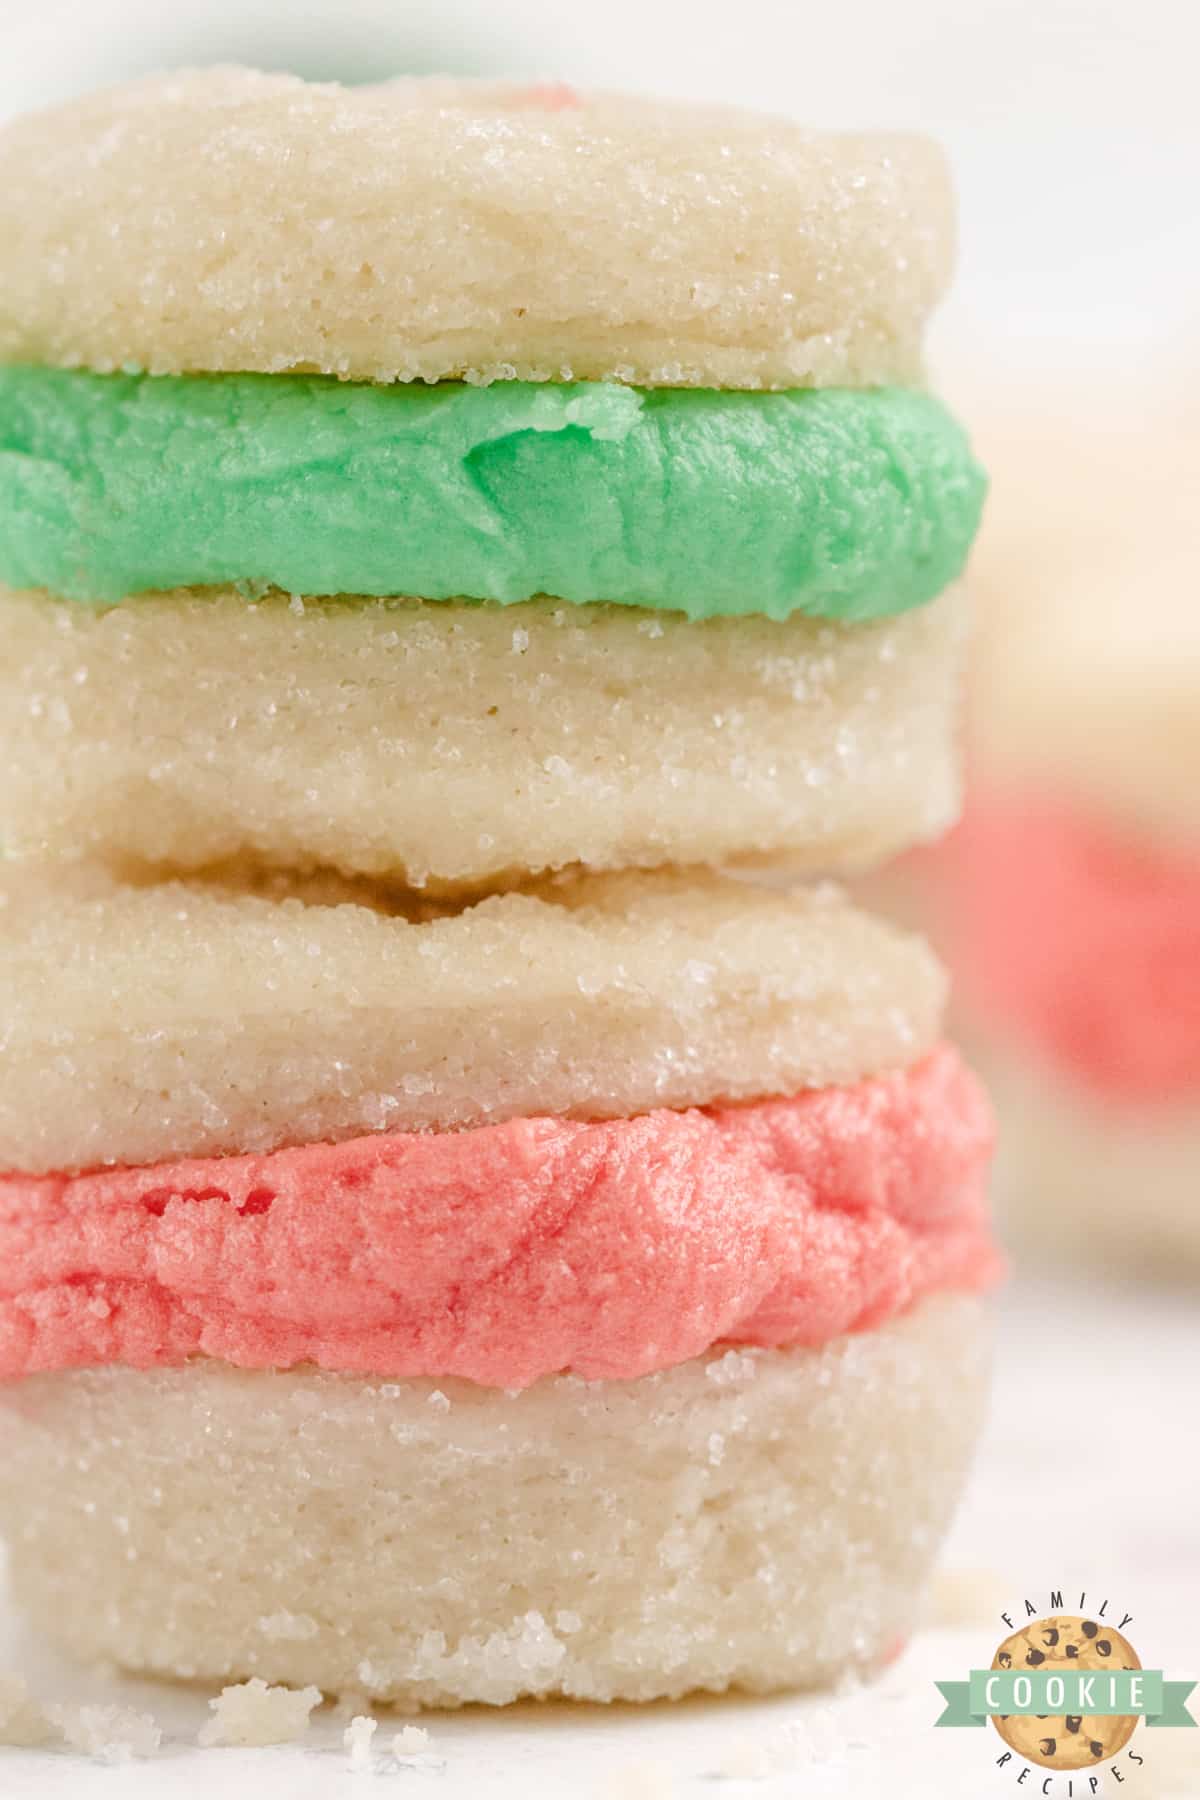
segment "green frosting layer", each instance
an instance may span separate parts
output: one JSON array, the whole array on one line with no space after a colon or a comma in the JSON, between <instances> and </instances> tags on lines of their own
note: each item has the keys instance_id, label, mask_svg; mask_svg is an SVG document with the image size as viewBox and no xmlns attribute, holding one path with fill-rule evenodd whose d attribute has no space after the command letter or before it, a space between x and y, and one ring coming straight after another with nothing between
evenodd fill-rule
<instances>
[{"instance_id":1,"label":"green frosting layer","mask_svg":"<svg viewBox=\"0 0 1200 1800\"><path fill-rule=\"evenodd\" d=\"M931 395L904 390L761 393L626 388L614 385L368 386L300 376L148 377L11 366L0 368L0 581L101 604L147 589L231 583L268 584L302 594L408 595L517 602L537 594L680 610L693 617L760 612L781 619L797 611L854 622L927 602L960 572L978 522L985 482L959 427Z\"/></svg>"}]
</instances>

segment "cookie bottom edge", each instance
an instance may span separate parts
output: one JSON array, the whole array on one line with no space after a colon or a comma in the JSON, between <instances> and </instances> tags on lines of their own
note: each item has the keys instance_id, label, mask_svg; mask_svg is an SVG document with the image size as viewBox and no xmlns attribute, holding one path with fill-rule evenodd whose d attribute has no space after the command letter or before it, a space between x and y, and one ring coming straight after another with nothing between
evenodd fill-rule
<instances>
[{"instance_id":1,"label":"cookie bottom edge","mask_svg":"<svg viewBox=\"0 0 1200 1800\"><path fill-rule=\"evenodd\" d=\"M966 1470L983 1410L989 1335L986 1302L958 1295L928 1299L898 1321L813 1351L720 1350L638 1381L592 1383L557 1375L514 1395L447 1380L380 1381L308 1371L251 1373L206 1360L152 1373L116 1367L32 1377L0 1390L0 1529L9 1540L14 1593L51 1638L76 1655L183 1680L269 1679L416 1709L545 1697L640 1701L735 1688L760 1692L819 1684L881 1664L907 1632Z\"/></svg>"}]
</instances>

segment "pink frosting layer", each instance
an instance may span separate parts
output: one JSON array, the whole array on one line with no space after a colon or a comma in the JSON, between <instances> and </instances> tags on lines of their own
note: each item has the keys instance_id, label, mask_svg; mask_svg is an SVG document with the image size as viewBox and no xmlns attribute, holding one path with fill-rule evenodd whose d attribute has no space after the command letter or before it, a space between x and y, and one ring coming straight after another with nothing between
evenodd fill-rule
<instances>
[{"instance_id":1,"label":"pink frosting layer","mask_svg":"<svg viewBox=\"0 0 1200 1800\"><path fill-rule=\"evenodd\" d=\"M517 1389L552 1371L625 1379L687 1360L718 1342L807 1346L877 1325L932 1290L981 1288L999 1273L984 1197L992 1127L983 1092L952 1050L942 1047L911 1071L789 1099L592 1124L538 1117L449 1134L384 1134L339 1144L87 1174L0 1178L0 1375L117 1362L145 1368L201 1353L251 1368L301 1363L390 1376L456 1376Z\"/></svg>"},{"instance_id":2,"label":"pink frosting layer","mask_svg":"<svg viewBox=\"0 0 1200 1800\"><path fill-rule=\"evenodd\" d=\"M988 1012L1094 1088L1124 1100L1153 1102L1200 1095L1200 848L1190 856L1134 842L1065 804L1032 796L975 793L947 847L955 900L954 932L963 985Z\"/></svg>"}]
</instances>

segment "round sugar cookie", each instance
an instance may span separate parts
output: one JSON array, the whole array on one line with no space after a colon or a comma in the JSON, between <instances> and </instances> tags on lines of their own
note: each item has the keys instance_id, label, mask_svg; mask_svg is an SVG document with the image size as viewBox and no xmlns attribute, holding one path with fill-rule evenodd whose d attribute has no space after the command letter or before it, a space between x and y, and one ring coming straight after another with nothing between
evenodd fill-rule
<instances>
[{"instance_id":1,"label":"round sugar cookie","mask_svg":"<svg viewBox=\"0 0 1200 1800\"><path fill-rule=\"evenodd\" d=\"M458 913L433 908L406 918L403 899L327 881L289 898L284 881L264 895L228 881L122 886L91 870L75 877L9 874L0 890L0 990L5 994L6 1076L0 1087L0 1167L30 1173L272 1149L380 1132L443 1129L535 1115L605 1118L844 1084L916 1062L938 1038L944 986L941 968L921 942L858 912L832 887L782 893L717 876L621 875L555 883L538 892L497 895Z\"/></svg>"},{"instance_id":2,"label":"round sugar cookie","mask_svg":"<svg viewBox=\"0 0 1200 1800\"><path fill-rule=\"evenodd\" d=\"M358 380L612 379L650 385L756 387L909 383L919 374L921 331L950 278L953 228L948 176L938 149L918 136L810 132L788 121L714 107L524 89L496 82L410 79L351 89L232 67L152 76L32 114L0 129L0 358L100 369L318 371Z\"/></svg>"},{"instance_id":3,"label":"round sugar cookie","mask_svg":"<svg viewBox=\"0 0 1200 1800\"><path fill-rule=\"evenodd\" d=\"M529 1695L639 1701L733 1688L761 1691L823 1683L884 1661L914 1628L920 1592L953 1508L983 1415L989 1330L983 1301L943 1294L878 1329L798 1351L714 1351L664 1372L615 1383L553 1376L515 1395L456 1380L385 1382L316 1372L241 1371L201 1358L173 1371L112 1367L36 1377L0 1386L0 1525L11 1542L16 1597L71 1654L183 1679L220 1682L252 1677L417 1706L508 1703Z\"/></svg>"},{"instance_id":4,"label":"round sugar cookie","mask_svg":"<svg viewBox=\"0 0 1200 1800\"><path fill-rule=\"evenodd\" d=\"M232 858L400 877L431 892L469 892L572 864L604 868L787 857L792 866L830 874L861 866L944 831L958 811L958 679L965 642L965 599L960 589L896 618L850 627L797 617L695 620L626 607L305 600L273 594L254 604L231 590L144 596L103 612L0 588L0 840L15 857L124 859L156 868L194 868Z\"/></svg>"}]
</instances>

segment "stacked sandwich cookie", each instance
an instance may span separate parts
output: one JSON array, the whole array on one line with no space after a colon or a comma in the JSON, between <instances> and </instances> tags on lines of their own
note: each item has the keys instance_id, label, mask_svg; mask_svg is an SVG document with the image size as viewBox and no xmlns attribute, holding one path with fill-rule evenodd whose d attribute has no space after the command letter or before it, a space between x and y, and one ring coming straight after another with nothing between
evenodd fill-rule
<instances>
[{"instance_id":1,"label":"stacked sandwich cookie","mask_svg":"<svg viewBox=\"0 0 1200 1800\"><path fill-rule=\"evenodd\" d=\"M0 132L0 742L5 760L0 958L8 1067L0 1098L0 1509L19 1594L67 1645L139 1669L207 1679L254 1675L428 1706L561 1693L604 1700L813 1683L879 1664L905 1637L978 1429L995 1252L987 1217L988 1109L942 1033L943 975L926 948L821 884L783 894L720 870L774 859L836 875L939 832L957 805L953 710L963 602L954 589L977 521L983 482L956 424L919 385L921 327L947 280L949 204L937 155L913 139L818 136L777 120L475 83L407 82L350 91L234 70L143 81Z\"/></svg>"},{"instance_id":2,"label":"stacked sandwich cookie","mask_svg":"<svg viewBox=\"0 0 1200 1800\"><path fill-rule=\"evenodd\" d=\"M1200 1260L1200 796L1184 772L1200 768L1200 621L1194 604L1200 537L1189 475L1195 427L1167 404L1109 383L1102 394L1069 387L1039 427L1040 457L1028 456L1029 418L1045 397L1026 396L1020 418L995 425L999 507L990 525L980 569L983 603L970 714L972 782L964 821L926 871L930 891L945 917L947 948L959 967L966 1014L1010 1124L1001 1161L1003 1201L1028 1242L1044 1252L1196 1282Z\"/></svg>"},{"instance_id":3,"label":"stacked sandwich cookie","mask_svg":"<svg viewBox=\"0 0 1200 1800\"><path fill-rule=\"evenodd\" d=\"M143 867L198 867L233 859L400 877L435 891L484 890L534 869L686 864L784 852L822 870L871 860L944 829L958 803L952 732L963 601L952 589L978 518L982 481L952 418L914 381L922 322L947 280L950 201L934 150L912 139L823 137L755 118L601 99L574 106L489 89L416 83L349 91L240 72L142 83L9 127L0 139L0 360L1 755L8 770L0 833L12 855L119 857Z\"/></svg>"}]
</instances>

